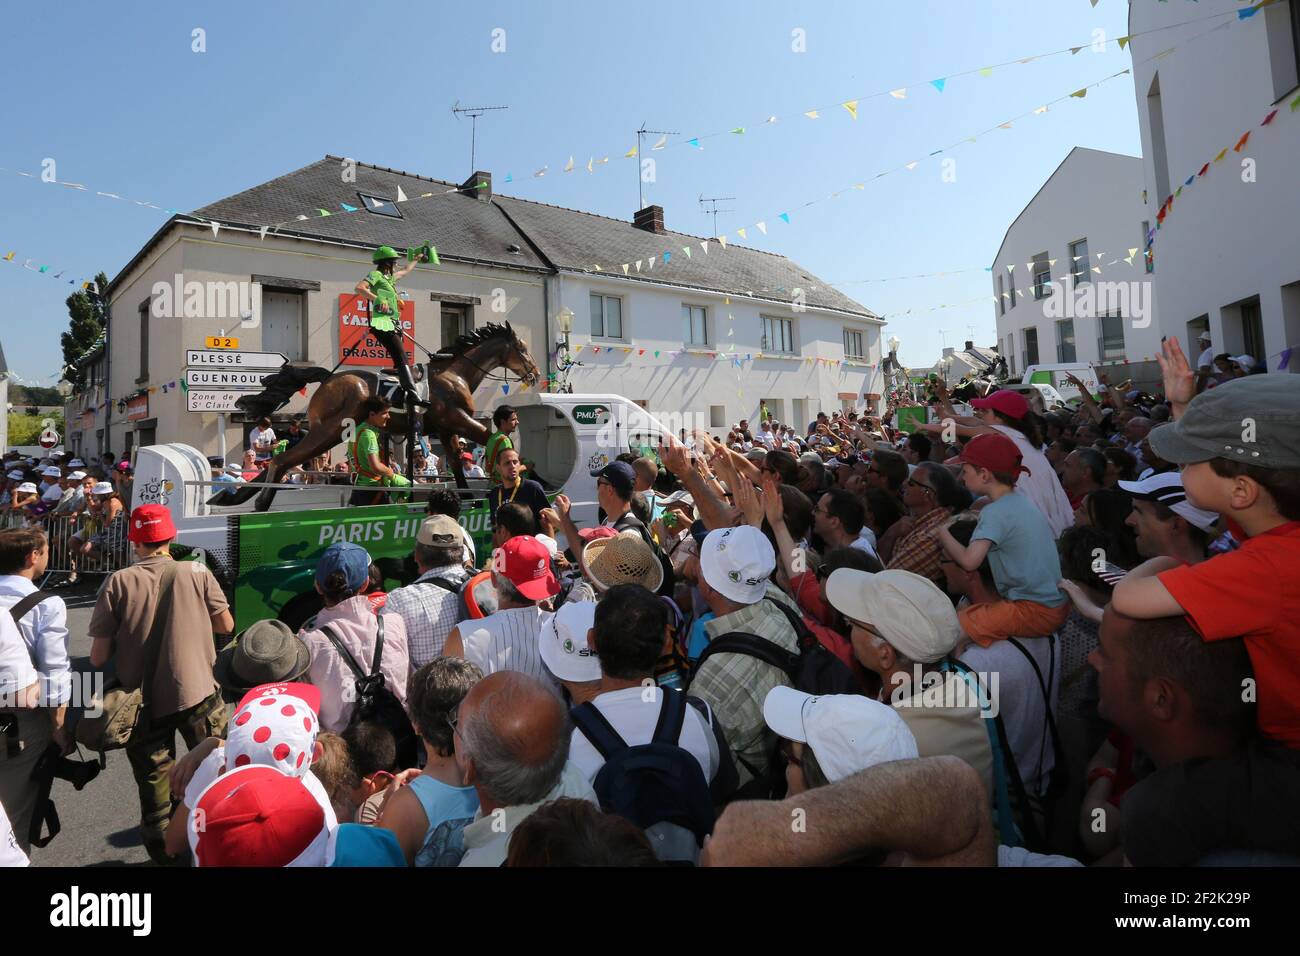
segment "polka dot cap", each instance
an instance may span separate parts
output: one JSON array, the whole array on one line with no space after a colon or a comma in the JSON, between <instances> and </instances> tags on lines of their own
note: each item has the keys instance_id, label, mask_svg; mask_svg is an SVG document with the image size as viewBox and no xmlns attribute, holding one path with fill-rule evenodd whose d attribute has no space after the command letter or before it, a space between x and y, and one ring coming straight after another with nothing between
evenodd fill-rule
<instances>
[{"instance_id":1,"label":"polka dot cap","mask_svg":"<svg viewBox=\"0 0 1300 956\"><path fill-rule=\"evenodd\" d=\"M310 769L319 727L317 712L319 707L319 691L305 684L270 684L254 688L241 701L231 722L226 743L227 765L233 767L252 765L271 766L290 776L301 777Z\"/></svg>"}]
</instances>

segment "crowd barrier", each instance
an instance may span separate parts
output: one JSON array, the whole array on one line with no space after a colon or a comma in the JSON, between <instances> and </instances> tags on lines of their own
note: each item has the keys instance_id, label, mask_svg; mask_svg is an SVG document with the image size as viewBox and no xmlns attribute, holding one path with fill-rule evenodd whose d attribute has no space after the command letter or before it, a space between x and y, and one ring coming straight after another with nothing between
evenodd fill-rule
<instances>
[{"instance_id":1,"label":"crowd barrier","mask_svg":"<svg viewBox=\"0 0 1300 956\"><path fill-rule=\"evenodd\" d=\"M131 564L132 552L127 536L128 522L124 511L106 526L84 514L53 514L30 516L24 513L5 510L0 517L0 528L40 527L48 536L49 558L43 584L60 575L106 575ZM90 553L86 553L86 544L92 544Z\"/></svg>"}]
</instances>

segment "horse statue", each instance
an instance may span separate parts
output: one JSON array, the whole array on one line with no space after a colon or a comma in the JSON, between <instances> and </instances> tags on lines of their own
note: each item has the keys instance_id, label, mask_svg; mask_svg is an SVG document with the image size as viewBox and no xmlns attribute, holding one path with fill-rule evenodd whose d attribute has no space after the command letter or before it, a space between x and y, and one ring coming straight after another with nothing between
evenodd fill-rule
<instances>
[{"instance_id":1,"label":"horse statue","mask_svg":"<svg viewBox=\"0 0 1300 956\"><path fill-rule=\"evenodd\" d=\"M540 370L508 321L503 326L490 323L458 337L456 341L431 355L424 374L430 390L423 414L423 434L439 436L459 488L468 488L458 450L459 437L484 445L492 433L474 417L473 393L496 369L503 368L517 375L525 385L535 385L541 378ZM235 404L250 415L260 417L279 409L293 392L312 382L320 382L307 407L308 433L296 446L272 458L261 481L276 485L288 470L332 449L342 441L346 423L360 423L362 403L379 389L379 375L370 371L332 372L319 367L295 368L287 366L263 380L264 392L242 398ZM269 487L259 490L250 488L225 491L211 500L212 504L237 505L257 495L256 511L268 511L277 489ZM394 415L410 413L394 407ZM412 432L409 419L405 433ZM413 458L408 447L408 462Z\"/></svg>"}]
</instances>

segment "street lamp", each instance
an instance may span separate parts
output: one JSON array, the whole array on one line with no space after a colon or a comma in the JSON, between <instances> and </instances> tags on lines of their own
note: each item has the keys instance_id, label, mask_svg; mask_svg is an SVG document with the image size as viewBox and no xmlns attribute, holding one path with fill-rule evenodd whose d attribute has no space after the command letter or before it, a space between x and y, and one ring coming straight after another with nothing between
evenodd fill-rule
<instances>
[{"instance_id":1,"label":"street lamp","mask_svg":"<svg viewBox=\"0 0 1300 956\"><path fill-rule=\"evenodd\" d=\"M889 338L888 343L891 355L896 355L901 345L899 338L895 335L894 335Z\"/></svg>"},{"instance_id":2,"label":"street lamp","mask_svg":"<svg viewBox=\"0 0 1300 956\"><path fill-rule=\"evenodd\" d=\"M570 335L573 325L574 313L568 307L562 307L556 315L557 334L556 339L556 376L554 386L554 391L559 392L572 391L567 382L568 371L575 365L582 364L573 361L569 351L570 343Z\"/></svg>"},{"instance_id":3,"label":"street lamp","mask_svg":"<svg viewBox=\"0 0 1300 956\"><path fill-rule=\"evenodd\" d=\"M59 395L65 399L66 399L73 393L73 386L65 378L56 385L56 390Z\"/></svg>"}]
</instances>

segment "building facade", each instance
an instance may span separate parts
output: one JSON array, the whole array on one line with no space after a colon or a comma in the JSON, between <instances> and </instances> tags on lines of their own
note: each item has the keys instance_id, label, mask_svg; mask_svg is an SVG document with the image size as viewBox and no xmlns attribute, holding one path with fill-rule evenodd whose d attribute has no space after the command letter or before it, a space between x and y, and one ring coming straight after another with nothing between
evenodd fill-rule
<instances>
[{"instance_id":1,"label":"building facade","mask_svg":"<svg viewBox=\"0 0 1300 956\"><path fill-rule=\"evenodd\" d=\"M1176 4L1131 3L1129 21L1136 98L1141 132L1148 219L1157 227L1152 245L1158 324L1161 334L1176 337L1194 352L1198 335L1208 327L1215 353L1245 354L1266 362L1268 371L1298 371L1300 360L1289 362L1289 348L1300 345L1300 198L1294 184L1300 149L1300 0L1278 0L1241 19L1247 8L1233 0L1207 0L1194 8ZM1222 19L1205 19L1218 11Z\"/></svg>"},{"instance_id":2,"label":"building facade","mask_svg":"<svg viewBox=\"0 0 1300 956\"><path fill-rule=\"evenodd\" d=\"M679 416L687 427L720 427L742 418L756 419L761 398L778 418L806 424L819 411L873 402L883 320L783 257L666 231L659 207L643 210L634 223L492 194L490 174L479 172L461 185L328 157L292 173L168 221L109 284L110 322L103 354L85 356L95 367L84 390L68 402L69 441L84 454L129 454L142 445L180 440L210 455L237 457L253 424L237 411L219 411L205 397L224 386L221 375L201 375L185 387L189 355L213 338L235 337L241 352L281 353L293 364L328 368L388 364L346 353L363 322L352 301L355 285L370 271L373 248L436 246L439 262L422 264L398 285L405 296L402 318L417 343L434 352L470 329L509 320L544 373L556 372L559 313L571 311L569 386L575 391L613 391L641 402L655 414ZM486 381L474 396L480 413L507 398L501 382ZM282 421L305 410L312 385L277 414Z\"/></svg>"},{"instance_id":3,"label":"building facade","mask_svg":"<svg viewBox=\"0 0 1300 956\"><path fill-rule=\"evenodd\" d=\"M1076 146L1009 227L991 269L999 349L1012 376L1021 375L1029 365L1079 362L1093 364L1137 362L1152 358L1159 347L1159 332L1153 315L1153 287L1143 252L1147 221L1153 218L1143 205L1142 159Z\"/></svg>"}]
</instances>

